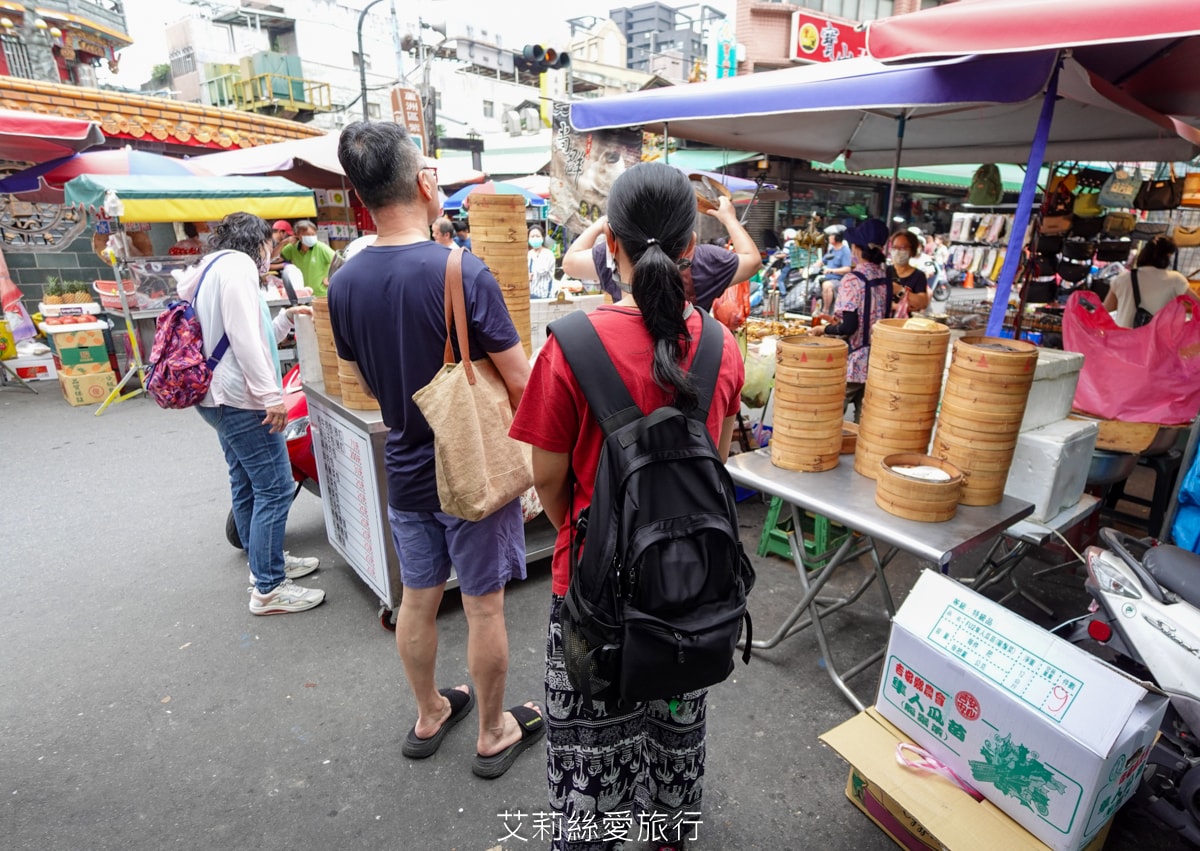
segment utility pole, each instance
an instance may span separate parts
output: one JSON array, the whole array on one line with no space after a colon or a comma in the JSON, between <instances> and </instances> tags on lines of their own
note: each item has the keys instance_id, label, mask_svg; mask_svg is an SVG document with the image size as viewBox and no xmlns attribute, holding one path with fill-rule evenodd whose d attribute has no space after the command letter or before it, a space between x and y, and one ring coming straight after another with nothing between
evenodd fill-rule
<instances>
[{"instance_id":1,"label":"utility pole","mask_svg":"<svg viewBox=\"0 0 1200 851\"><path fill-rule=\"evenodd\" d=\"M360 75L360 96L363 121L370 121L367 98L366 67L366 60L363 48L363 37L362 33L364 20L368 11L383 0L371 0L361 11L358 18L357 27L358 60Z\"/></svg>"}]
</instances>

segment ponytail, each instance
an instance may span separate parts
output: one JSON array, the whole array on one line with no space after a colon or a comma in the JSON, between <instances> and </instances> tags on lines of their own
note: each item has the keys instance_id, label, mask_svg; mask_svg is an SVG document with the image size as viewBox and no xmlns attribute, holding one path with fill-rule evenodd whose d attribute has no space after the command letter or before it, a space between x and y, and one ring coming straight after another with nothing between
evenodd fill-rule
<instances>
[{"instance_id":1,"label":"ponytail","mask_svg":"<svg viewBox=\"0 0 1200 851\"><path fill-rule=\"evenodd\" d=\"M625 171L613 185L608 201L608 226L634 265L630 289L654 346L652 372L656 384L665 391L673 393L673 404L685 412L693 411L698 403L698 393L694 383L682 364L689 336L684 312L688 305L687 288L678 263L692 239L696 213L695 195L690 182L679 170L661 163L641 163Z\"/></svg>"},{"instance_id":2,"label":"ponytail","mask_svg":"<svg viewBox=\"0 0 1200 851\"><path fill-rule=\"evenodd\" d=\"M693 410L698 402L698 393L690 375L681 365L684 353L683 341L689 337L684 314L687 304L683 279L676 262L670 259L658 243L649 246L637 260L633 274L632 293L641 311L643 322L654 343L652 374L657 385L664 390L674 388L674 405L685 412Z\"/></svg>"}]
</instances>

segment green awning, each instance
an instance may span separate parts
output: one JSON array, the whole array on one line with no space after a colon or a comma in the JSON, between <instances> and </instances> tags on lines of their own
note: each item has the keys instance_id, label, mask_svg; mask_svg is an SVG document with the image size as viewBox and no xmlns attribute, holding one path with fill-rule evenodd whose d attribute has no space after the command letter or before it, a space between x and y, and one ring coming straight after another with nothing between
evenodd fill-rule
<instances>
[{"instance_id":1,"label":"green awning","mask_svg":"<svg viewBox=\"0 0 1200 851\"><path fill-rule=\"evenodd\" d=\"M900 168L898 174L898 180L903 183L918 183L936 186L959 188L969 188L978 164L963 164L959 165L933 165L914 168ZM892 169L877 169L854 171L846 167L844 158L839 157L834 163L824 164L812 162L814 170L863 175L891 179ZM1008 164L998 164L1005 192L1016 193L1020 191L1024 176L1024 169L1016 165ZM1046 173L1044 168L1039 176L1039 185L1045 185Z\"/></svg>"},{"instance_id":2,"label":"green awning","mask_svg":"<svg viewBox=\"0 0 1200 851\"><path fill-rule=\"evenodd\" d=\"M313 190L280 177L240 177L121 175L80 175L65 184L65 203L69 206L79 206L90 212L103 210L108 196L114 195L125 208L121 216L125 221L138 223L216 221L233 212L249 212L267 219L312 217L316 212Z\"/></svg>"},{"instance_id":3,"label":"green awning","mask_svg":"<svg viewBox=\"0 0 1200 851\"><path fill-rule=\"evenodd\" d=\"M719 172L725 166L759 158L761 154L754 152L717 149L681 149L669 153L668 162L672 165L685 169Z\"/></svg>"}]
</instances>

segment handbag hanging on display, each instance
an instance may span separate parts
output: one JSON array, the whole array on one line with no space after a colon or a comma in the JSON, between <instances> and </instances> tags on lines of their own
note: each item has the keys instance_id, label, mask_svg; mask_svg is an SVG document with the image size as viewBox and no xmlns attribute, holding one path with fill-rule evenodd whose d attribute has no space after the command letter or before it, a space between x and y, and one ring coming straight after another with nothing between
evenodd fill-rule
<instances>
[{"instance_id":1,"label":"handbag hanging on display","mask_svg":"<svg viewBox=\"0 0 1200 851\"><path fill-rule=\"evenodd\" d=\"M1111 237L1118 237L1125 236L1131 233L1136 225L1137 219L1131 212L1109 212L1103 220L1103 232Z\"/></svg>"},{"instance_id":2,"label":"handbag hanging on display","mask_svg":"<svg viewBox=\"0 0 1200 851\"><path fill-rule=\"evenodd\" d=\"M1098 203L1104 207L1128 208L1133 206L1142 182L1141 174L1137 169L1131 174L1122 167L1118 167L1106 180L1098 195Z\"/></svg>"},{"instance_id":3,"label":"handbag hanging on display","mask_svg":"<svg viewBox=\"0 0 1200 851\"><path fill-rule=\"evenodd\" d=\"M1093 168L1089 167L1085 167L1076 173L1076 189L1082 191L1095 193L1102 189L1107 181L1114 174L1106 170Z\"/></svg>"},{"instance_id":4,"label":"handbag hanging on display","mask_svg":"<svg viewBox=\"0 0 1200 851\"><path fill-rule=\"evenodd\" d=\"M1172 238L1178 248L1200 246L1200 226L1194 227L1177 226L1172 233Z\"/></svg>"},{"instance_id":5,"label":"handbag hanging on display","mask_svg":"<svg viewBox=\"0 0 1200 851\"><path fill-rule=\"evenodd\" d=\"M1106 262L1127 262L1134 244L1128 239L1102 239L1097 243L1095 256L1097 261Z\"/></svg>"},{"instance_id":6,"label":"handbag hanging on display","mask_svg":"<svg viewBox=\"0 0 1200 851\"><path fill-rule=\"evenodd\" d=\"M1058 275L1062 278L1064 282L1078 283L1084 280L1089 276L1091 266L1090 261L1078 262L1064 259L1059 261L1057 268Z\"/></svg>"},{"instance_id":7,"label":"handbag hanging on display","mask_svg":"<svg viewBox=\"0 0 1200 851\"><path fill-rule=\"evenodd\" d=\"M1071 232L1073 236L1089 239L1096 237L1103 231L1104 219L1100 218L1081 218L1073 217Z\"/></svg>"},{"instance_id":8,"label":"handbag hanging on display","mask_svg":"<svg viewBox=\"0 0 1200 851\"><path fill-rule=\"evenodd\" d=\"M1046 216L1052 216L1069 215L1072 211L1074 204L1075 196L1069 187L1065 178L1056 177L1052 180L1044 198L1043 211Z\"/></svg>"},{"instance_id":9,"label":"handbag hanging on display","mask_svg":"<svg viewBox=\"0 0 1200 851\"><path fill-rule=\"evenodd\" d=\"M1130 235L1130 238L1135 241L1139 241L1148 242L1156 237L1166 235L1168 228L1167 223L1161 222L1157 222L1139 221Z\"/></svg>"},{"instance_id":10,"label":"handbag hanging on display","mask_svg":"<svg viewBox=\"0 0 1200 851\"><path fill-rule=\"evenodd\" d=\"M1073 203L1072 212L1075 217L1079 219L1091 219L1103 216L1105 211L1098 202L1098 193L1094 192L1083 193L1077 194Z\"/></svg>"},{"instance_id":11,"label":"handbag hanging on display","mask_svg":"<svg viewBox=\"0 0 1200 851\"><path fill-rule=\"evenodd\" d=\"M1062 256L1066 259L1080 261L1086 260L1090 261L1095 251L1095 244L1087 240L1073 237L1064 241L1062 252Z\"/></svg>"},{"instance_id":12,"label":"handbag hanging on display","mask_svg":"<svg viewBox=\"0 0 1200 851\"><path fill-rule=\"evenodd\" d=\"M1070 215L1048 215L1043 217L1039 229L1041 234L1046 235L1062 235L1070 232L1072 224L1072 219Z\"/></svg>"},{"instance_id":13,"label":"handbag hanging on display","mask_svg":"<svg viewBox=\"0 0 1200 851\"><path fill-rule=\"evenodd\" d=\"M1200 172L1191 172L1185 176L1181 200L1181 206L1195 208L1200 208Z\"/></svg>"},{"instance_id":14,"label":"handbag hanging on display","mask_svg":"<svg viewBox=\"0 0 1200 851\"><path fill-rule=\"evenodd\" d=\"M1040 256L1053 258L1058 255L1062 250L1064 238L1058 235L1043 235L1038 236L1037 245L1037 251Z\"/></svg>"},{"instance_id":15,"label":"handbag hanging on display","mask_svg":"<svg viewBox=\"0 0 1200 851\"><path fill-rule=\"evenodd\" d=\"M1161 174L1153 179L1144 181L1139 190L1133 206L1138 209L1148 211L1171 210L1180 206L1182 199L1184 182L1176 178L1173 164L1168 164L1169 176Z\"/></svg>"},{"instance_id":16,"label":"handbag hanging on display","mask_svg":"<svg viewBox=\"0 0 1200 851\"><path fill-rule=\"evenodd\" d=\"M462 248L454 248L447 261L445 288L446 339L443 368L412 397L433 430L435 465L439 500L443 512L470 521L480 520L520 497L533 483L530 447L507 436L513 414L506 384L489 357L470 361L467 315L462 280ZM451 334L456 334L461 361L455 363Z\"/></svg>"}]
</instances>

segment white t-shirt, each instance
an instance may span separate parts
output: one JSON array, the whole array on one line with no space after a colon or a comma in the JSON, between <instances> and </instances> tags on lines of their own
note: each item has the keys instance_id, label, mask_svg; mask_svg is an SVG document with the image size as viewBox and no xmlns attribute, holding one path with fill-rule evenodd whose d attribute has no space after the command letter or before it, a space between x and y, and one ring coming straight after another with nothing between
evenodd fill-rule
<instances>
[{"instance_id":1,"label":"white t-shirt","mask_svg":"<svg viewBox=\"0 0 1200 851\"><path fill-rule=\"evenodd\" d=\"M1188 280L1180 272L1154 267L1146 267L1138 270L1138 280L1142 301L1141 306L1154 315L1164 306L1178 296L1189 292ZM1109 292L1115 294L1117 301L1117 309L1111 313L1115 322L1122 327L1132 329L1136 308L1132 287L1131 273L1127 272L1113 278Z\"/></svg>"}]
</instances>

